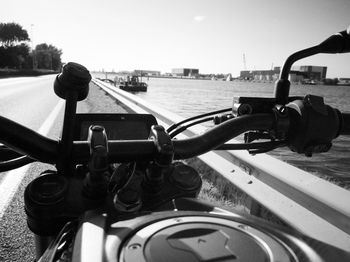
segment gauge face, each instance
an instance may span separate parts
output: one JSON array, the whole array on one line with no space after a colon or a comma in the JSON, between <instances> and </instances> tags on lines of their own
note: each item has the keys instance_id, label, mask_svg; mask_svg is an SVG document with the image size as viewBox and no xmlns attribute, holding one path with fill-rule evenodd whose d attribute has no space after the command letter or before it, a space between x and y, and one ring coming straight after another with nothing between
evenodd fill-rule
<instances>
[{"instance_id":1,"label":"gauge face","mask_svg":"<svg viewBox=\"0 0 350 262\"><path fill-rule=\"evenodd\" d=\"M92 125L99 125L104 127L109 140L134 140L147 139L149 135L151 126L157 124L156 119L152 115L144 114L76 114L76 122L75 129L74 140L83 141L87 140L89 127Z\"/></svg>"}]
</instances>

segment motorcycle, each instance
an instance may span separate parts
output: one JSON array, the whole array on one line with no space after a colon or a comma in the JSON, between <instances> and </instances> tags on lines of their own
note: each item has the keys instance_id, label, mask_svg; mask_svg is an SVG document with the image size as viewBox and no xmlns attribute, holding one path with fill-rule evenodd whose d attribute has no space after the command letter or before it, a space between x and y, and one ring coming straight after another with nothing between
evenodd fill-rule
<instances>
[{"instance_id":1,"label":"motorcycle","mask_svg":"<svg viewBox=\"0 0 350 262\"><path fill-rule=\"evenodd\" d=\"M37 261L232 261L350 261L350 253L314 239L295 231L252 216L247 216L222 209L196 199L202 184L201 177L195 169L180 161L213 150L248 150L253 154L270 151L278 147L288 146L294 152L310 156L314 153L325 152L331 148L331 143L338 135L350 135L350 115L324 104L322 97L307 95L303 97L289 97L290 84L288 77L292 64L299 59L319 53L342 53L350 51L349 29L332 36L319 45L292 54L284 64L272 98L241 97L232 108L200 115L170 126L166 131L151 114L76 114L77 102L87 98L91 76L85 67L76 63L68 63L56 78L54 84L54 92L66 102L62 135L60 141L50 139L4 117L0 117L0 143L2 141L0 171L7 171L37 161L54 164L57 170L47 170L27 185L24 195L28 226L35 236ZM215 119L216 126L199 135L186 139L175 139L177 135L192 125ZM238 144L225 143L244 132L246 142ZM265 142L253 142L259 139Z\"/></svg>"}]
</instances>

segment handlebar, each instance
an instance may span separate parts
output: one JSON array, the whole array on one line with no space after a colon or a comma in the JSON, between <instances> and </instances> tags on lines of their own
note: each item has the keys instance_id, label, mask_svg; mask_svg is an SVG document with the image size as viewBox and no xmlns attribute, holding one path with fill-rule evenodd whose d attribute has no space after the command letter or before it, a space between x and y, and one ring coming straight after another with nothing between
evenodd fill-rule
<instances>
[{"instance_id":1,"label":"handlebar","mask_svg":"<svg viewBox=\"0 0 350 262\"><path fill-rule=\"evenodd\" d=\"M254 115L244 116L230 120L218 126L211 129L200 135L186 139L178 140L173 139L172 141L174 148L174 159L185 159L197 156L205 153L216 148L231 139L249 130L255 130L259 129L263 130L273 128L274 119L271 114L258 114ZM117 141L108 141L109 155L110 162L115 162L119 161L124 162L130 161L147 160L152 160L156 153L156 148L154 142L150 140L139 140ZM72 158L79 163L85 163L89 158L89 144L85 141L75 141L73 144Z\"/></svg>"},{"instance_id":2,"label":"handlebar","mask_svg":"<svg viewBox=\"0 0 350 262\"><path fill-rule=\"evenodd\" d=\"M261 114L244 115L229 120L209 130L202 134L186 139L179 140L173 139L172 141L174 148L174 159L184 159L194 157L198 155L203 154L218 147L233 138L245 132L252 130L271 130L276 128L276 115L265 113ZM41 135L30 129L4 117L0 117L0 142L20 153L29 157L45 163L57 163L59 156L60 142ZM109 162L142 161L152 160L158 151L153 140L113 140L108 142L109 154ZM76 164L80 164L87 163L90 157L89 145L87 141L74 141L72 147L72 153L71 157ZM337 135L341 134L345 135L350 134L350 113L339 114L340 119L336 121L337 125L332 128ZM287 119L288 125L284 124L286 131L294 129L289 123L293 124L293 120Z\"/></svg>"},{"instance_id":3,"label":"handlebar","mask_svg":"<svg viewBox=\"0 0 350 262\"><path fill-rule=\"evenodd\" d=\"M191 138L180 140L173 140L175 159L184 159L196 156L207 152L214 149L227 141L248 130L260 130L272 129L274 122L274 117L270 114L257 114L244 116L230 120L209 130L203 134ZM20 153L42 162L49 163L56 163L58 158L60 142L43 136L30 129L4 117L0 117L0 142ZM130 140L114 141L112 140L108 142L109 154L109 160L112 162L119 162L145 160L150 160L156 155L156 148L153 140ZM90 157L89 145L87 141L74 141L72 148L72 158L76 164L87 163Z\"/></svg>"}]
</instances>

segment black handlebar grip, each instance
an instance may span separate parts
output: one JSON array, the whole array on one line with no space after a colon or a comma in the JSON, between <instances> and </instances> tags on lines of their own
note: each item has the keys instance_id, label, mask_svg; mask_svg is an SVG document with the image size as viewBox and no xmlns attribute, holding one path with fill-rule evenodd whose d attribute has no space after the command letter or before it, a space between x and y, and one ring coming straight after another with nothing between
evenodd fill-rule
<instances>
[{"instance_id":1,"label":"black handlebar grip","mask_svg":"<svg viewBox=\"0 0 350 262\"><path fill-rule=\"evenodd\" d=\"M341 114L342 118L342 124L340 132L340 135L350 135L350 113L343 113Z\"/></svg>"},{"instance_id":2,"label":"black handlebar grip","mask_svg":"<svg viewBox=\"0 0 350 262\"><path fill-rule=\"evenodd\" d=\"M91 76L88 70L83 66L77 63L69 62L63 68L62 73L57 76L54 85L54 90L57 96L63 99L67 99L67 94L72 91L77 93L77 100L79 101L83 100L87 97L89 90L89 83L91 80Z\"/></svg>"}]
</instances>

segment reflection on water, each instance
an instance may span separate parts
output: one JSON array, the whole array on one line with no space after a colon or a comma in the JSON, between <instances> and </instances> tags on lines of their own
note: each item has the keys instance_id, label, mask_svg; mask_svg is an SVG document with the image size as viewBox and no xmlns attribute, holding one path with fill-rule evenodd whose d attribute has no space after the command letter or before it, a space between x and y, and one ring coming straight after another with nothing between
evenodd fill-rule
<instances>
[{"instance_id":1,"label":"reflection on water","mask_svg":"<svg viewBox=\"0 0 350 262\"><path fill-rule=\"evenodd\" d=\"M149 86L147 93L137 93L136 95L158 106L186 117L232 106L233 97L242 96L260 96L271 97L273 92L273 83L261 83L243 82L235 81L231 82L221 81L172 79L151 78L145 79ZM350 137L341 136L333 142L333 146L329 152L320 154L316 154L311 158L294 153L286 149L280 149L274 150L271 154L278 158L301 168L309 172L320 174L336 178L341 181L350 181ZM307 94L311 94L323 96L327 104L337 108L343 112L350 112L350 87L344 86L326 86L297 85L291 87L290 95L294 95L303 96Z\"/></svg>"}]
</instances>

